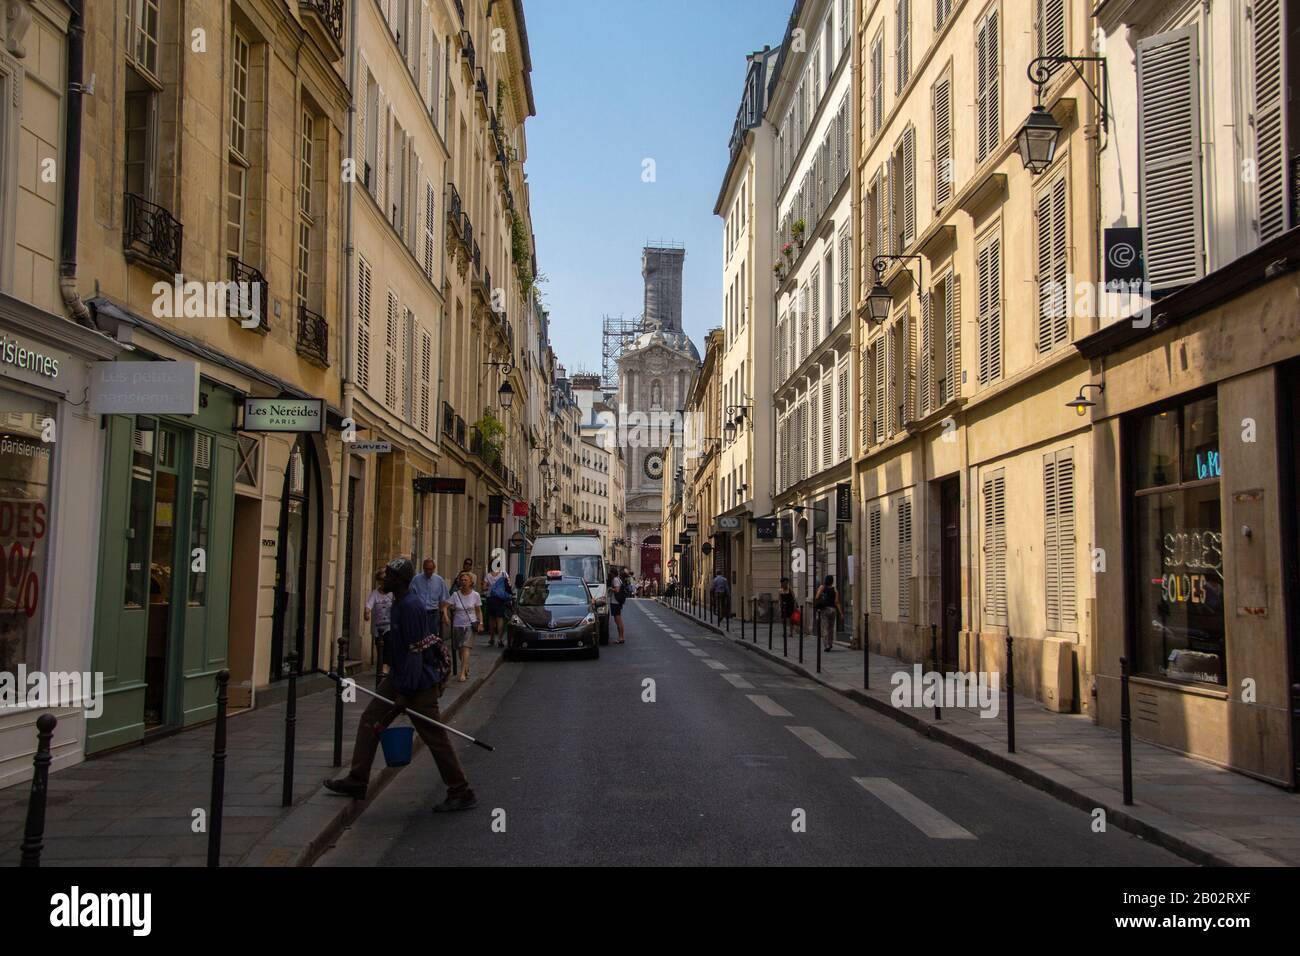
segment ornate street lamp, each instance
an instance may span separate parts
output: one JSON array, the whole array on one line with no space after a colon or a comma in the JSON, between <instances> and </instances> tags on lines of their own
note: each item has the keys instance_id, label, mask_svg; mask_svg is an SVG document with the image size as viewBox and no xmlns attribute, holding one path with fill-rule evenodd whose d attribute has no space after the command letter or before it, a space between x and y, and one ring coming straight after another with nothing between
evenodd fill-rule
<instances>
[{"instance_id":1,"label":"ornate street lamp","mask_svg":"<svg viewBox=\"0 0 1300 956\"><path fill-rule=\"evenodd\" d=\"M913 277L913 284L918 291L922 288L924 261L921 255L896 255L882 254L874 257L872 263L876 276L876 280L867 300L868 318L872 324L879 325L888 319L893 303L893 296L882 281L884 272L889 262L902 260L907 261L913 260L917 262L918 274Z\"/></svg>"},{"instance_id":2,"label":"ornate street lamp","mask_svg":"<svg viewBox=\"0 0 1300 956\"><path fill-rule=\"evenodd\" d=\"M1084 383L1080 388L1078 395L1072 400L1066 404L1066 407L1074 408L1076 412L1080 417L1087 413L1087 409L1095 407L1096 402L1087 398L1085 394L1085 390L1090 389L1095 389L1100 393L1104 393L1104 384L1096 383Z\"/></svg>"},{"instance_id":3,"label":"ornate street lamp","mask_svg":"<svg viewBox=\"0 0 1300 956\"><path fill-rule=\"evenodd\" d=\"M1075 57L1064 55L1048 55L1033 59L1027 69L1027 76L1036 87L1036 104L1017 135L1017 145L1024 167L1036 176L1051 166L1062 127L1042 104L1043 87L1050 81L1055 67L1068 64L1074 71L1100 109L1100 128L1108 133L1108 85L1106 61L1104 57ZM1089 84L1078 64L1089 62L1098 64L1101 75L1101 94Z\"/></svg>"}]
</instances>

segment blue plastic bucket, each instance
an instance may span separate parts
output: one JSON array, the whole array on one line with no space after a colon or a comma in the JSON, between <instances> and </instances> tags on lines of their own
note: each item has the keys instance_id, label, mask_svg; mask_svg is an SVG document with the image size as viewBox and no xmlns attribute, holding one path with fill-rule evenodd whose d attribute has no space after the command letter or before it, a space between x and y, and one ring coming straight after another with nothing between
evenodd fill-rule
<instances>
[{"instance_id":1,"label":"blue plastic bucket","mask_svg":"<svg viewBox=\"0 0 1300 956\"><path fill-rule=\"evenodd\" d=\"M412 756L414 728L410 726L387 727L380 735L380 740L386 765L390 767L400 767L408 765L411 761Z\"/></svg>"}]
</instances>

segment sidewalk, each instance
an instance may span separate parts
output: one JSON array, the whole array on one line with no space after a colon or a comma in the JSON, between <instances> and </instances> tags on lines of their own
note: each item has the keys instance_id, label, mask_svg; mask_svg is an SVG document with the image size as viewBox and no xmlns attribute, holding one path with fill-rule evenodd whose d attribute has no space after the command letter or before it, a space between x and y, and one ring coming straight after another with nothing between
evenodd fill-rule
<instances>
[{"instance_id":1,"label":"sidewalk","mask_svg":"<svg viewBox=\"0 0 1300 956\"><path fill-rule=\"evenodd\" d=\"M730 631L679 610L661 598L659 603L755 652L797 672L1086 811L1104 807L1107 821L1201 864L1234 866L1300 866L1300 796L1229 770L1133 739L1133 806L1123 806L1120 734L1094 724L1089 716L1053 713L1031 698L1015 695L1016 754L1006 753L1006 692L1002 693L998 717L983 719L975 709L944 709L936 722L932 709L899 709L890 704L891 676L914 665L874 653L870 654L870 690L863 691L863 662L856 651L837 643L834 651L822 656L821 674L816 673L816 639L805 634L803 665L797 663L798 639L792 634L787 659L783 659L779 621L773 631L773 651L767 651L767 624L759 624L756 644L751 629L733 618Z\"/></svg>"},{"instance_id":2,"label":"sidewalk","mask_svg":"<svg viewBox=\"0 0 1300 956\"><path fill-rule=\"evenodd\" d=\"M214 724L208 723L154 742L91 759L50 776L42 866L205 866L208 834L191 831L193 809L209 810ZM321 779L347 772L333 767L334 686L315 684L315 691L296 700L293 807L282 807L285 706L284 702L229 717L220 865L307 866L342 828L354 820L400 770L385 768L380 754L372 773L367 801L355 801L323 791ZM30 787L27 782L0 790L0 866L18 865ZM502 661L498 650L476 650L471 681L450 680L439 704L445 719L455 715ZM344 705L343 760L346 768L360 716L369 698L359 691L356 702ZM431 798L443 795L432 760L420 755L419 736L411 771L429 777ZM355 674L359 686L374 689L374 673Z\"/></svg>"}]
</instances>

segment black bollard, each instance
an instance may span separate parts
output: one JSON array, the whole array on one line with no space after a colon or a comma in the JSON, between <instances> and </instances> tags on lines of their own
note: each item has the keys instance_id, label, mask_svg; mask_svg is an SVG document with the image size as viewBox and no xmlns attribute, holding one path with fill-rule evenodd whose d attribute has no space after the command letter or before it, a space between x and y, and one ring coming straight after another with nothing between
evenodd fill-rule
<instances>
[{"instance_id":1,"label":"black bollard","mask_svg":"<svg viewBox=\"0 0 1300 956\"><path fill-rule=\"evenodd\" d=\"M1123 805L1133 805L1132 762L1131 719L1129 689L1129 670L1127 657L1120 657L1121 671L1121 733L1123 769Z\"/></svg>"},{"instance_id":2,"label":"black bollard","mask_svg":"<svg viewBox=\"0 0 1300 956\"><path fill-rule=\"evenodd\" d=\"M228 690L230 671L223 669L216 676L217 694L210 804L209 813L207 867L219 867L223 814L226 753Z\"/></svg>"},{"instance_id":3,"label":"black bollard","mask_svg":"<svg viewBox=\"0 0 1300 956\"><path fill-rule=\"evenodd\" d=\"M820 674L821 670L822 651L823 637L821 633L821 629L820 612L814 608L814 633L816 648L816 673Z\"/></svg>"},{"instance_id":4,"label":"black bollard","mask_svg":"<svg viewBox=\"0 0 1300 956\"><path fill-rule=\"evenodd\" d=\"M932 639L932 658L936 672L939 667L937 637L937 627L933 622L931 625ZM934 712L935 720L941 720L941 715L940 698L938 693L936 693ZM939 691L940 693L944 684L941 680Z\"/></svg>"},{"instance_id":5,"label":"black bollard","mask_svg":"<svg viewBox=\"0 0 1300 956\"><path fill-rule=\"evenodd\" d=\"M296 711L296 681L298 657L292 650L286 658L286 664L289 670L288 677L288 691L285 724L285 737L283 777L282 806L287 807L292 805Z\"/></svg>"},{"instance_id":6,"label":"black bollard","mask_svg":"<svg viewBox=\"0 0 1300 956\"><path fill-rule=\"evenodd\" d=\"M769 599L767 608L768 624L768 650L771 651L773 647L773 625L774 627L773 617L775 610Z\"/></svg>"},{"instance_id":7,"label":"black bollard","mask_svg":"<svg viewBox=\"0 0 1300 956\"><path fill-rule=\"evenodd\" d=\"M376 638L376 660L375 683L375 689L378 690L383 678L384 656L384 641L380 638Z\"/></svg>"},{"instance_id":8,"label":"black bollard","mask_svg":"<svg viewBox=\"0 0 1300 956\"><path fill-rule=\"evenodd\" d=\"M343 680L336 681L335 695L334 734L333 767L340 767L342 763L343 737L343 697L344 687ZM336 672L340 678L344 677L346 669L345 665L347 645L347 639L339 638L337 644L338 648L337 657Z\"/></svg>"},{"instance_id":9,"label":"black bollard","mask_svg":"<svg viewBox=\"0 0 1300 956\"><path fill-rule=\"evenodd\" d=\"M1013 638L1009 633L1006 638L1006 676L1008 740L1008 753L1015 753L1014 683L1014 669Z\"/></svg>"},{"instance_id":10,"label":"black bollard","mask_svg":"<svg viewBox=\"0 0 1300 956\"><path fill-rule=\"evenodd\" d=\"M864 611L864 623L862 635L862 648L864 655L863 684L864 690L869 689L869 613Z\"/></svg>"},{"instance_id":11,"label":"black bollard","mask_svg":"<svg viewBox=\"0 0 1300 956\"><path fill-rule=\"evenodd\" d=\"M20 867L39 867L43 844L49 768L52 761L51 748L52 736L58 720L54 715L47 713L41 715L36 722L38 738L23 841L21 847Z\"/></svg>"},{"instance_id":12,"label":"black bollard","mask_svg":"<svg viewBox=\"0 0 1300 956\"><path fill-rule=\"evenodd\" d=\"M783 626L782 630L783 650L783 657L788 659L788 640L789 618L783 615Z\"/></svg>"}]
</instances>

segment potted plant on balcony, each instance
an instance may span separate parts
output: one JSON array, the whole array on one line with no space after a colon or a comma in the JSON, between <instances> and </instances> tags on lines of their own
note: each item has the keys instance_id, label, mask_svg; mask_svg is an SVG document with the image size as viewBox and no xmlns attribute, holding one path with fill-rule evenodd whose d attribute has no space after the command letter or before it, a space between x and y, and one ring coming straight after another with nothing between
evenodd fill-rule
<instances>
[{"instance_id":1,"label":"potted plant on balcony","mask_svg":"<svg viewBox=\"0 0 1300 956\"><path fill-rule=\"evenodd\" d=\"M795 220L791 227L792 235L794 240L798 245L801 250L804 244L804 236L806 229L806 221L802 218Z\"/></svg>"},{"instance_id":2,"label":"potted plant on balcony","mask_svg":"<svg viewBox=\"0 0 1300 956\"><path fill-rule=\"evenodd\" d=\"M778 262L773 265L773 272L778 282L783 281L786 267L784 263L778 261Z\"/></svg>"},{"instance_id":3,"label":"potted plant on balcony","mask_svg":"<svg viewBox=\"0 0 1300 956\"><path fill-rule=\"evenodd\" d=\"M781 247L781 252L787 260L787 264L793 260L795 253L794 245L793 242L786 242Z\"/></svg>"},{"instance_id":4,"label":"potted plant on balcony","mask_svg":"<svg viewBox=\"0 0 1300 956\"><path fill-rule=\"evenodd\" d=\"M474 427L478 429L482 442L482 451L481 456L489 463L500 460L502 447L505 431L505 426L490 409L486 409L478 421L474 422Z\"/></svg>"}]
</instances>

